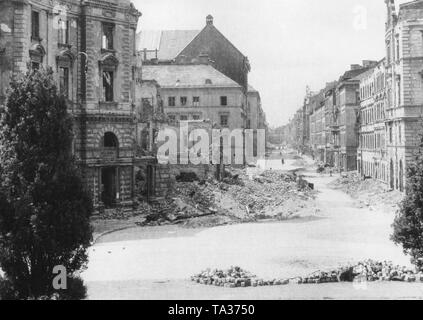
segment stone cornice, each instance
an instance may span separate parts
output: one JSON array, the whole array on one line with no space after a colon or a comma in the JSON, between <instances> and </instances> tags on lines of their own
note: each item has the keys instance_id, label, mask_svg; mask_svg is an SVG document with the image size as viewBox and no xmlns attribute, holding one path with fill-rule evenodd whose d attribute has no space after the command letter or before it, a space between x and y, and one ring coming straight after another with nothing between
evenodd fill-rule
<instances>
[{"instance_id":1,"label":"stone cornice","mask_svg":"<svg viewBox=\"0 0 423 320\"><path fill-rule=\"evenodd\" d=\"M32 0L24 0L18 2L23 2L36 8L42 9L51 12L57 6L61 6L67 9L67 14L75 15L78 15L80 12L80 1L78 0L40 0L36 1Z\"/></svg>"},{"instance_id":2,"label":"stone cornice","mask_svg":"<svg viewBox=\"0 0 423 320\"><path fill-rule=\"evenodd\" d=\"M118 12L123 13L126 15L129 15L138 19L141 15L141 13L136 9L132 3L129 4L129 6L120 6L115 3L111 1L97 0L82 0L80 5L91 7L103 9L110 10Z\"/></svg>"}]
</instances>

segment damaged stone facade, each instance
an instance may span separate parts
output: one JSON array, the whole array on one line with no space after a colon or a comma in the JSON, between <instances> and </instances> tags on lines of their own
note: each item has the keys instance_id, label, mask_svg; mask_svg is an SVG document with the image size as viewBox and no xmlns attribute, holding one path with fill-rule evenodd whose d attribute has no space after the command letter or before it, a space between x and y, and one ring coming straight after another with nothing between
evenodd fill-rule
<instances>
[{"instance_id":1,"label":"damaged stone facade","mask_svg":"<svg viewBox=\"0 0 423 320\"><path fill-rule=\"evenodd\" d=\"M140 14L128 0L110 1L112 0L60 1L41 0L37 1L22 0L6 1L0 1L0 11L8 14L2 14L0 18L1 31L0 38L0 99L4 99L5 91L9 84L10 77L25 73L29 69L52 67L60 89L68 98L68 108L74 119L74 153L83 173L86 184L92 194L94 205L98 208L118 206L132 206L134 197L134 183L136 156L136 118L134 114L134 88L132 84L135 64L135 39L137 24Z\"/></svg>"}]
</instances>

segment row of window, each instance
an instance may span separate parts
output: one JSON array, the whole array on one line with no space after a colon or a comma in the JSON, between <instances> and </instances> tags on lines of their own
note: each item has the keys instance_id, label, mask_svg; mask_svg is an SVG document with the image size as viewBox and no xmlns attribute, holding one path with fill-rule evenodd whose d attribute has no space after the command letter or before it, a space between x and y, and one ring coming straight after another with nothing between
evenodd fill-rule
<instances>
[{"instance_id":1,"label":"row of window","mask_svg":"<svg viewBox=\"0 0 423 320\"><path fill-rule=\"evenodd\" d=\"M183 121L196 120L200 120L201 118L201 116L197 114L186 115L182 115L170 114L168 116L170 120L177 121ZM227 127L229 124L229 115L225 114L221 114L220 117L220 126L225 127Z\"/></svg>"},{"instance_id":2,"label":"row of window","mask_svg":"<svg viewBox=\"0 0 423 320\"><path fill-rule=\"evenodd\" d=\"M102 40L102 48L108 50L114 50L114 33L115 27L113 23L103 23ZM64 20L60 18L57 22L58 38L58 42L61 44L69 44L69 20ZM31 35L34 40L40 40L40 13L37 11L32 11L31 18Z\"/></svg>"},{"instance_id":3,"label":"row of window","mask_svg":"<svg viewBox=\"0 0 423 320\"><path fill-rule=\"evenodd\" d=\"M114 82L115 72L112 70L103 70L102 75L102 85L103 87L102 100L106 102L114 102ZM115 25L112 23L104 22L102 26L102 49L109 50L114 50L114 41ZM70 66L59 66L58 70L59 74L59 87L62 94L69 97ZM58 44L69 44L69 20L60 19L57 21L58 39ZM40 40L40 12L33 10L31 16L31 35L33 40ZM32 61L32 68L35 70L39 70L42 60L40 61ZM199 97L194 98L194 103L199 103Z\"/></svg>"},{"instance_id":4,"label":"row of window","mask_svg":"<svg viewBox=\"0 0 423 320\"><path fill-rule=\"evenodd\" d=\"M385 147L385 134L383 133L366 133L360 135L360 144L361 148L365 149L369 149L373 150L378 149Z\"/></svg>"},{"instance_id":5,"label":"row of window","mask_svg":"<svg viewBox=\"0 0 423 320\"><path fill-rule=\"evenodd\" d=\"M114 71L103 71L103 92L102 101L109 102L114 102ZM69 67L62 67L62 66L58 68L59 80L59 85L60 93L67 97L69 96L70 84L69 80L70 78L70 71ZM38 70L41 65L37 62L32 62L32 70Z\"/></svg>"},{"instance_id":6,"label":"row of window","mask_svg":"<svg viewBox=\"0 0 423 320\"><path fill-rule=\"evenodd\" d=\"M61 19L58 19L56 28L58 31L58 43L63 44L69 44L69 22L68 20L64 20L60 18ZM40 40L40 15L38 11L32 11L31 18L31 35L32 39L36 40Z\"/></svg>"},{"instance_id":7,"label":"row of window","mask_svg":"<svg viewBox=\"0 0 423 320\"><path fill-rule=\"evenodd\" d=\"M179 115L170 114L172 115L168 115L169 119L175 121L179 120L180 121L196 120L200 120L202 116L194 114L192 115Z\"/></svg>"},{"instance_id":8,"label":"row of window","mask_svg":"<svg viewBox=\"0 0 423 320\"><path fill-rule=\"evenodd\" d=\"M360 87L360 97L361 101L365 100L382 91L385 87L385 74L383 73L379 73L375 78L375 79L371 81L366 83Z\"/></svg>"},{"instance_id":9,"label":"row of window","mask_svg":"<svg viewBox=\"0 0 423 320\"><path fill-rule=\"evenodd\" d=\"M377 162L362 161L362 163L358 159L358 170L362 175L369 176L375 179L383 181L389 184L392 189L396 189L404 192L404 174L405 170L402 159L394 162L391 158L390 164L385 164Z\"/></svg>"},{"instance_id":10,"label":"row of window","mask_svg":"<svg viewBox=\"0 0 423 320\"><path fill-rule=\"evenodd\" d=\"M186 96L181 96L179 99L179 105L182 106L187 106L188 104L188 97ZM171 107L175 107L176 105L176 97L172 96L170 97L168 97L168 106ZM200 97L198 96L193 96L192 99L192 106L197 107L200 105ZM228 105L228 101L227 96L221 96L220 99L220 106L226 106Z\"/></svg>"},{"instance_id":11,"label":"row of window","mask_svg":"<svg viewBox=\"0 0 423 320\"><path fill-rule=\"evenodd\" d=\"M388 177L387 166L382 163L372 163L367 161L363 161L362 166L361 168L359 163L359 170L363 169L362 170L362 174L366 176L369 176L377 180L382 180L380 181L388 182Z\"/></svg>"},{"instance_id":12,"label":"row of window","mask_svg":"<svg viewBox=\"0 0 423 320\"><path fill-rule=\"evenodd\" d=\"M371 107L371 108L366 109L361 111L361 124L365 125L368 124L373 123L377 121L383 121L385 118L385 113L384 106L383 102L379 102Z\"/></svg>"}]
</instances>

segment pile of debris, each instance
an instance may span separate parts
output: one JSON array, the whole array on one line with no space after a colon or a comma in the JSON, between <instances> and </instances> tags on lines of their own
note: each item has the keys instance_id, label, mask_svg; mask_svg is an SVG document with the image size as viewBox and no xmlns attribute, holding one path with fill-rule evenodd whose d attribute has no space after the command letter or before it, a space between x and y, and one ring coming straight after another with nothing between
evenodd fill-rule
<instances>
[{"instance_id":1,"label":"pile of debris","mask_svg":"<svg viewBox=\"0 0 423 320\"><path fill-rule=\"evenodd\" d=\"M174 192L176 197L178 196L191 205L194 206L201 211L211 213L216 211L215 206L216 208L215 198L212 191L211 185L205 181L189 183L179 183L177 184Z\"/></svg>"},{"instance_id":2,"label":"pile of debris","mask_svg":"<svg viewBox=\"0 0 423 320\"><path fill-rule=\"evenodd\" d=\"M380 262L370 260L360 263L353 267L354 281L400 281L413 282L417 280L419 281L423 281L423 273L412 270L410 268L398 266L390 262Z\"/></svg>"},{"instance_id":3,"label":"pile of debris","mask_svg":"<svg viewBox=\"0 0 423 320\"><path fill-rule=\"evenodd\" d=\"M243 270L239 267L231 267L230 269L225 271L216 269L214 270L209 269L200 273L200 274L194 276L190 279L195 282L206 285L212 285L216 286L232 288L241 287L248 287L252 285L252 281L257 277Z\"/></svg>"},{"instance_id":4,"label":"pile of debris","mask_svg":"<svg viewBox=\"0 0 423 320\"><path fill-rule=\"evenodd\" d=\"M272 286L294 284L317 284L328 283L351 282L366 282L387 281L412 282L423 282L423 272L418 272L414 271L409 268L396 265L390 262L380 262L371 260L367 260L356 264L343 267L329 271L318 271L313 273L306 277L299 277L287 279L278 279L268 280L258 279L257 276L251 274L238 267L233 267L227 271L209 269L199 274L192 277L191 280L201 284L232 288L243 287Z\"/></svg>"},{"instance_id":5,"label":"pile of debris","mask_svg":"<svg viewBox=\"0 0 423 320\"><path fill-rule=\"evenodd\" d=\"M387 281L393 281L408 282L423 281L423 273L414 271L409 268L395 265L391 262L380 262L372 260L367 260L354 265L344 267L328 272L319 271L309 276L302 279L301 283L316 283L339 282L364 282Z\"/></svg>"},{"instance_id":6,"label":"pile of debris","mask_svg":"<svg viewBox=\"0 0 423 320\"><path fill-rule=\"evenodd\" d=\"M268 218L277 217L283 219L297 212L309 204L309 200L313 199L315 194L312 190L312 186L305 180L299 177L294 173L289 174L272 171L266 171L261 174L251 177L244 174L239 174L240 183L228 185L226 184L220 185L220 189L225 192L225 196L229 196L239 204L241 209L245 209L247 215L258 218L268 216ZM295 201L295 206L286 204L291 203L290 199Z\"/></svg>"},{"instance_id":7,"label":"pile of debris","mask_svg":"<svg viewBox=\"0 0 423 320\"><path fill-rule=\"evenodd\" d=\"M250 287L273 286L285 285L294 283L298 284L299 282L295 279L280 279L266 280L258 278L254 275L244 270L239 267L231 267L230 269L225 271L216 269L214 270L208 269L204 271L199 274L192 277L191 280L194 282L205 285L210 285L229 288Z\"/></svg>"},{"instance_id":8,"label":"pile of debris","mask_svg":"<svg viewBox=\"0 0 423 320\"><path fill-rule=\"evenodd\" d=\"M145 221L137 224L141 226L153 226L171 224L184 224L189 219L209 216L217 214L218 210L212 189L209 184L204 181L200 182L194 181L196 182L179 182L175 184L175 188L172 197L161 199L149 205L148 212L145 212Z\"/></svg>"},{"instance_id":9,"label":"pile of debris","mask_svg":"<svg viewBox=\"0 0 423 320\"><path fill-rule=\"evenodd\" d=\"M310 207L310 214L317 213L311 206L310 199L314 198L313 186L303 179L299 177L294 173L280 173L273 171L268 171L250 176L243 170L227 170L223 181L218 181L211 177L207 180L187 182L181 181L176 183L173 192L170 197L149 205L144 212L138 212L145 215L145 221L137 224L143 226L154 226L168 224L181 224L188 227L206 227L244 222L252 222L264 219L286 220L298 212Z\"/></svg>"},{"instance_id":10,"label":"pile of debris","mask_svg":"<svg viewBox=\"0 0 423 320\"><path fill-rule=\"evenodd\" d=\"M394 212L404 195L397 191L388 191L386 185L379 181L372 179L365 179L361 177L355 172L345 174L341 177L330 184L330 186L334 189L342 190L358 201L358 205L360 208L367 207L378 209L385 212Z\"/></svg>"}]
</instances>

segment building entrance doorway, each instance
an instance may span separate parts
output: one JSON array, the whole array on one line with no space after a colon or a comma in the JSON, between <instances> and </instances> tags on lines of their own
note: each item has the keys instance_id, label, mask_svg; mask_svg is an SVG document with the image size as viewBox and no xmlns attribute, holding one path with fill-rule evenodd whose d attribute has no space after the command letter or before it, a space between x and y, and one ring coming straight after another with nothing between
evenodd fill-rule
<instances>
[{"instance_id":1,"label":"building entrance doorway","mask_svg":"<svg viewBox=\"0 0 423 320\"><path fill-rule=\"evenodd\" d=\"M116 168L112 167L111 167L101 169L102 171L102 201L106 207L112 207L116 204L117 192Z\"/></svg>"}]
</instances>

